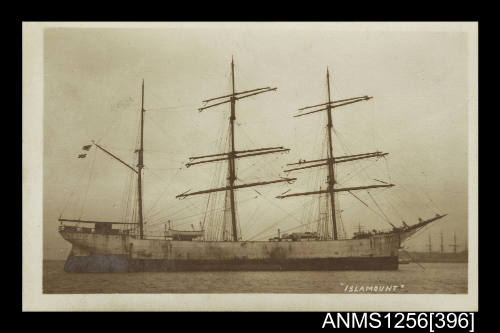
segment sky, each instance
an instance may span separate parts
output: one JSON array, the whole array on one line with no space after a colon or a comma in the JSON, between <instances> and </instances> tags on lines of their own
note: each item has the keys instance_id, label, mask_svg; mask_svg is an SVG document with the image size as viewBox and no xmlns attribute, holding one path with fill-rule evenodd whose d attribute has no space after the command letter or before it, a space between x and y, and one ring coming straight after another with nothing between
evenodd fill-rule
<instances>
[{"instance_id":1,"label":"sky","mask_svg":"<svg viewBox=\"0 0 500 333\"><path fill-rule=\"evenodd\" d=\"M207 205L207 196L194 196L179 201L175 196L188 190L204 190L225 181L215 177L225 166L221 163L185 167L188 157L223 152L222 142L228 130L229 104L198 112L204 99L229 94L231 88L230 63L234 57L236 91L270 86L278 90L239 101L236 106L235 142L238 150L278 146L290 148L290 152L243 159L237 161L238 183L278 179L285 176L286 163L325 157L324 143L326 119L324 113L294 118L298 108L325 102L327 97L326 78L327 66L331 75L332 99L369 95L374 99L333 110L335 156L378 151L390 153L386 159L366 160L336 167L338 185L354 186L376 184L376 179L396 184L394 188L369 191L375 202L364 192L358 197L371 206L371 210L347 193L338 196L344 230L349 234L359 225L371 229L383 229L389 226L374 203L379 203L388 220L399 225L401 220L411 224L439 213L448 213L447 217L424 230L405 244L409 250L426 250L430 234L434 250L438 250L441 231L448 252L455 232L460 250L464 248L467 237L468 102L472 92L468 91L468 46L466 33L447 31L379 31L373 30L341 31L327 25L315 28L305 25L212 25L201 28L193 25L164 28L47 28L44 33L44 146L43 181L44 259L65 259L71 246L57 233L59 217L104 220L127 219L134 200L128 196L135 184L132 171L93 147L84 158L76 158L93 139L133 166L137 163L135 150L138 130L142 79L145 83L145 138L144 205L147 232L160 232L164 221L171 220L176 228L189 230L200 223ZM299 179L293 184L283 183L242 190L237 193L239 222L244 239L265 239L305 222L318 201L318 197L274 198L278 194L315 190L326 181L324 171L310 169L287 175Z\"/></svg>"}]
</instances>

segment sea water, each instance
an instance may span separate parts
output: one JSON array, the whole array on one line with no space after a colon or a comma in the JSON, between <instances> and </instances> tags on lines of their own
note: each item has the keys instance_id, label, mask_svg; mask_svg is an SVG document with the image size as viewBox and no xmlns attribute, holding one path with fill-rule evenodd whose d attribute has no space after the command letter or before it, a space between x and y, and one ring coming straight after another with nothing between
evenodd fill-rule
<instances>
[{"instance_id":1,"label":"sea water","mask_svg":"<svg viewBox=\"0 0 500 333\"><path fill-rule=\"evenodd\" d=\"M378 293L441 294L445 293L456 294L467 293L468 263L412 263L399 266L399 270L389 271L276 271L180 272L103 273L67 273L63 270L64 261L47 261L43 264L43 292L51 294L121 293L347 293L360 293L367 294Z\"/></svg>"}]
</instances>

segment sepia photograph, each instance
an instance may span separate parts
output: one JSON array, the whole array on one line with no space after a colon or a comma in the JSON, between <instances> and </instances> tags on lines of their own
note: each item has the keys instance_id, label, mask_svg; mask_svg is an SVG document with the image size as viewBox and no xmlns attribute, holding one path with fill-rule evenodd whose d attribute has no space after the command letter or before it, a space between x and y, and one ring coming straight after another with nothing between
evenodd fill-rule
<instances>
[{"instance_id":1,"label":"sepia photograph","mask_svg":"<svg viewBox=\"0 0 500 333\"><path fill-rule=\"evenodd\" d=\"M131 23L25 22L23 26L23 297L26 309L120 310L325 310L477 310L478 241L477 192L477 22L370 22L185 22ZM134 302L124 302L129 294L137 296Z\"/></svg>"}]
</instances>

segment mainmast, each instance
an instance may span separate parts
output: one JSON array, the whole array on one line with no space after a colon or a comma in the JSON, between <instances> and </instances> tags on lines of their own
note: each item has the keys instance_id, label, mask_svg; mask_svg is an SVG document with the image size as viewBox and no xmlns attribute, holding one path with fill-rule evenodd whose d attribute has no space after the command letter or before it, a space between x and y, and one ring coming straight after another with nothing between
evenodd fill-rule
<instances>
[{"instance_id":1,"label":"mainmast","mask_svg":"<svg viewBox=\"0 0 500 333\"><path fill-rule=\"evenodd\" d=\"M335 182L334 167L333 151L333 147L332 136L331 134L333 125L332 121L331 108L331 101L330 88L329 71L327 67L327 76L328 98L327 110L328 120L327 128L328 136L328 181L328 188L330 200L331 211L333 232L333 237L335 240L338 238L337 233L337 228L335 208L334 186Z\"/></svg>"},{"instance_id":2,"label":"mainmast","mask_svg":"<svg viewBox=\"0 0 500 333\"><path fill-rule=\"evenodd\" d=\"M237 230L237 223L235 201L235 189L264 185L281 182L291 182L297 178L283 178L276 180L235 185L237 179L235 163L237 158L241 158L273 153L284 152L288 152L289 148L279 147L258 148L247 150L237 150L235 146L235 133L234 122L236 118L236 101L248 97L271 91L276 91L277 88L266 87L238 92L235 89L234 60L232 58L231 65L232 94L230 94L205 100L202 102L206 103L224 99L223 101L199 108L200 112L206 109L220 105L230 103L230 131L229 129L230 143L229 152L190 157L190 162L186 163L186 167L199 164L227 160L228 162L228 170L229 174L228 181L228 185L224 187L205 190L194 192L186 192L176 196L178 198L183 198L193 195L204 194L221 191L229 191L231 215L232 241L239 241L239 236ZM210 159L206 158L217 157Z\"/></svg>"},{"instance_id":3,"label":"mainmast","mask_svg":"<svg viewBox=\"0 0 500 333\"><path fill-rule=\"evenodd\" d=\"M327 182L328 186L326 190L313 191L300 193L294 193L277 196L277 198L282 198L305 195L320 194L324 193L329 195L330 201L332 221L332 236L334 240L338 240L335 200L335 193L337 192L358 190L394 186L394 184L361 186L354 187L340 188L335 187L336 183L334 169L334 164L374 157L383 157L388 153L377 152L335 157L333 151L332 128L333 130L332 109L342 106L368 100L373 97L364 96L338 100L334 101L331 100L330 81L330 77L328 67L326 76L328 92L328 101L325 103L300 108L299 111L314 108L316 109L293 116L298 117L323 111L327 111L327 125L328 151L326 159L307 160L302 160L296 163L289 163L288 166L295 165L304 165L306 166L296 167L283 171L288 172L316 167L328 166L328 175Z\"/></svg>"},{"instance_id":4,"label":"mainmast","mask_svg":"<svg viewBox=\"0 0 500 333\"><path fill-rule=\"evenodd\" d=\"M237 229L236 220L236 216L234 188L234 183L236 179L235 170L235 147L234 126L234 122L236 118L235 113L235 88L234 65L234 60L232 57L231 67L232 89L232 96L230 97L231 103L230 128L230 140L231 144L228 163L229 169L229 178L230 190L229 188L230 200L231 216L233 235L233 241L238 241Z\"/></svg>"},{"instance_id":5,"label":"mainmast","mask_svg":"<svg viewBox=\"0 0 500 333\"><path fill-rule=\"evenodd\" d=\"M144 138L143 132L144 130L144 111L145 113L144 106L144 81L143 79L142 84L141 112L140 133L140 146L138 152L138 162L137 166L138 170L138 204L139 226L139 235L141 240L143 237L143 214L142 191L142 170L144 165L143 162Z\"/></svg>"}]
</instances>

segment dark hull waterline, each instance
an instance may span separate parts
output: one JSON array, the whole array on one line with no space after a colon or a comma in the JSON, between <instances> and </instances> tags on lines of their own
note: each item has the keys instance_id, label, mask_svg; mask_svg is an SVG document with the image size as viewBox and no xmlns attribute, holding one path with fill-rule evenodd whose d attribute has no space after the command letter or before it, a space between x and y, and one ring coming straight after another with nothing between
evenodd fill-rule
<instances>
[{"instance_id":1,"label":"dark hull waterline","mask_svg":"<svg viewBox=\"0 0 500 333\"><path fill-rule=\"evenodd\" d=\"M343 258L319 258L297 259L281 259L247 260L243 259L229 260L191 260L131 259L123 255L93 255L89 256L69 256L64 267L65 271L71 273L136 272L162 272L185 271L309 271L352 270L398 270L398 256L370 258L361 257Z\"/></svg>"}]
</instances>

